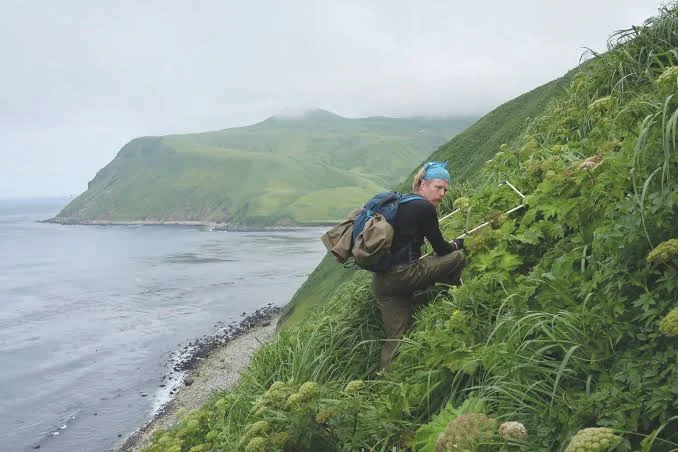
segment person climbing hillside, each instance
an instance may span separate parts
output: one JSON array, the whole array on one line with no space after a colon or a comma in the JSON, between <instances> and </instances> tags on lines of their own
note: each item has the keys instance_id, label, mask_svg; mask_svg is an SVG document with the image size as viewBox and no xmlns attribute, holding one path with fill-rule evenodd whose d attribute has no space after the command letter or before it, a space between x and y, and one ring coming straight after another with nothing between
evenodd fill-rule
<instances>
[{"instance_id":1,"label":"person climbing hillside","mask_svg":"<svg viewBox=\"0 0 678 452\"><path fill-rule=\"evenodd\" d=\"M410 327L413 312L416 306L422 302L415 295L415 291L423 290L438 282L454 285L460 285L460 273L467 263L463 251L463 239L456 239L450 243L444 239L439 227L436 209L449 189L450 177L447 167L447 162L428 162L413 176L412 193L421 197L400 205L397 211L393 227L394 231L390 267L386 271L374 272L372 285L382 316L386 339L382 349L379 363L381 369L386 368L396 352L398 341ZM431 245L436 255L421 257L421 249L425 237Z\"/></svg>"}]
</instances>

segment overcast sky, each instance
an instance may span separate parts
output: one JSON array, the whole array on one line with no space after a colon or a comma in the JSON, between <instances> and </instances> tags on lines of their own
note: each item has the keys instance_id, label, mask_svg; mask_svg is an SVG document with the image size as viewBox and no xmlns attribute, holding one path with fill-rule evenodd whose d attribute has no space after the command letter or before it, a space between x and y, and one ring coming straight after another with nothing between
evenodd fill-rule
<instances>
[{"instance_id":1,"label":"overcast sky","mask_svg":"<svg viewBox=\"0 0 678 452\"><path fill-rule=\"evenodd\" d=\"M62 0L56 1L3 0L0 26L0 197L77 195L126 142L137 136L204 131L254 123L276 114L323 108L351 118L374 115L403 116L418 114L481 114L520 94L557 77L576 66L585 47L603 52L610 32L642 23L664 2L651 0L485 1L401 1L337 0L329 1L123 0L107 2Z\"/></svg>"}]
</instances>

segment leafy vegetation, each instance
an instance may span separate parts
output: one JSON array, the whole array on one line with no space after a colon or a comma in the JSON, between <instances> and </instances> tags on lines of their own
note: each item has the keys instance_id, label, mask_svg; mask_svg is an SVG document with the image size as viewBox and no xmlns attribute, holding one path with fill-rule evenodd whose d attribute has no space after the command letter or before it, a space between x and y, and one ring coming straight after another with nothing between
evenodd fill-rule
<instances>
[{"instance_id":1,"label":"leafy vegetation","mask_svg":"<svg viewBox=\"0 0 678 452\"><path fill-rule=\"evenodd\" d=\"M292 225L334 221L343 217L368 195L394 185L419 161L435 148L471 123L472 118L381 118L347 119L318 109L296 119L273 117L251 126L197 134L137 138L124 146L114 160L101 170L89 184L88 189L65 208L55 219L62 222L115 221L172 221L187 220L220 222L241 225Z\"/></svg>"},{"instance_id":2,"label":"leafy vegetation","mask_svg":"<svg viewBox=\"0 0 678 452\"><path fill-rule=\"evenodd\" d=\"M612 35L609 52L594 56L572 80L565 93L554 98L542 114L529 122L522 135L507 143L482 169L473 192L459 186L443 208L446 212L456 203L462 211L446 222L445 231L450 237L487 220L491 225L468 238L469 264L460 287L438 286L427 293L430 302L416 313L415 325L399 346L400 353L385 372L376 372L382 332L367 273L358 271L330 300L314 309L308 318L282 330L272 342L261 347L237 388L217 395L201 409L188 413L176 428L157 432L150 450L368 450L573 450L666 451L678 448L678 343L674 334L678 274L675 270L674 242L677 238L678 178L678 9L670 6L641 26ZM498 182L504 177L529 195L523 200ZM527 207L503 214L521 202Z\"/></svg>"}]
</instances>

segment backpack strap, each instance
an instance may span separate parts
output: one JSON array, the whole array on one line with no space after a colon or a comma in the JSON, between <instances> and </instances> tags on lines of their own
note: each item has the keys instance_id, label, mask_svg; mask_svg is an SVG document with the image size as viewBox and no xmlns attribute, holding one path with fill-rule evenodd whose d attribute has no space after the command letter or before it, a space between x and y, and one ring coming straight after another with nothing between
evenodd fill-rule
<instances>
[{"instance_id":1,"label":"backpack strap","mask_svg":"<svg viewBox=\"0 0 678 452\"><path fill-rule=\"evenodd\" d=\"M416 200L421 200L425 199L420 195L416 194L410 194L406 195L403 195L399 200L399 204L403 204Z\"/></svg>"},{"instance_id":2,"label":"backpack strap","mask_svg":"<svg viewBox=\"0 0 678 452\"><path fill-rule=\"evenodd\" d=\"M399 196L397 192L389 192L378 204L375 208L375 210L379 209L383 207L389 203L395 201L393 200L399 199Z\"/></svg>"}]
</instances>

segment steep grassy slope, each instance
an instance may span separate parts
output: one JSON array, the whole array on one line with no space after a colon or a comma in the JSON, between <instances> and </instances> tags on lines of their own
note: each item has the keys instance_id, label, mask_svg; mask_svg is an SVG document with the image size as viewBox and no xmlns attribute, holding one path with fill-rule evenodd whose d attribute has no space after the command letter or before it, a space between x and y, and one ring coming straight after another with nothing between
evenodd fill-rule
<instances>
[{"instance_id":1,"label":"steep grassy slope","mask_svg":"<svg viewBox=\"0 0 678 452\"><path fill-rule=\"evenodd\" d=\"M473 179L483 163L494 156L501 145L518 136L524 129L530 119L542 113L549 100L562 93L577 71L573 70L564 76L541 86L518 97L500 106L486 115L442 146L425 160L441 160L448 161L451 174L455 182L467 182ZM304 318L313 307L331 297L333 292L353 275L353 271L344 268L330 256L326 256L292 298L280 320L280 324L294 323ZM411 181L416 169L400 182L397 189L403 192L411 190ZM358 206L367 199L370 195L355 205Z\"/></svg>"},{"instance_id":2,"label":"steep grassy slope","mask_svg":"<svg viewBox=\"0 0 678 452\"><path fill-rule=\"evenodd\" d=\"M55 219L64 222L157 220L197 220L249 225L298 224L339 219L370 193L393 185L409 172L414 164L473 121L469 118L428 119L424 118L395 119L378 117L359 119L348 119L317 109L297 119L273 117L252 126L198 134L138 138L125 145L113 161L100 171L88 186L88 190L70 203Z\"/></svg>"},{"instance_id":3,"label":"steep grassy slope","mask_svg":"<svg viewBox=\"0 0 678 452\"><path fill-rule=\"evenodd\" d=\"M430 303L417 311L415 325L400 345L400 353L385 373L375 373L382 335L367 273L359 271L353 280L312 313L309 319L286 329L254 355L252 364L235 390L217 395L201 409L189 414L176 429L158 433L150 450L218 450L224 448L252 451L309 450L462 450L607 451L666 451L678 448L678 221L678 28L678 9L667 8L643 25L614 35L612 51L594 59L553 102L483 168L474 191L458 202L465 214L454 218L446 229L448 236L491 218L493 225L468 239L469 262L460 287L440 286L430 293ZM500 173L528 194L523 207L512 215L501 214L517 204L516 195L498 185ZM513 427L499 435L497 425L503 421L521 422L526 430Z\"/></svg>"}]
</instances>

